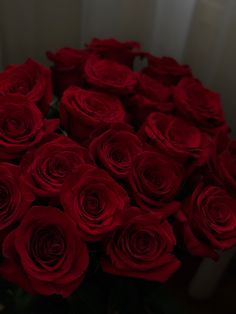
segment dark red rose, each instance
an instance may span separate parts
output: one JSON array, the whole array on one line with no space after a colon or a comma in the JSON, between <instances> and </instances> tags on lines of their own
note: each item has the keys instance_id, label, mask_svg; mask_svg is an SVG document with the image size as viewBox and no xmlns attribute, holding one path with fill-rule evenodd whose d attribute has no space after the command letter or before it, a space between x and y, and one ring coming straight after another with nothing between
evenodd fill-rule
<instances>
[{"instance_id":1,"label":"dark red rose","mask_svg":"<svg viewBox=\"0 0 236 314\"><path fill-rule=\"evenodd\" d=\"M160 221L157 215L153 213L146 214L136 213L137 209L130 208L129 213L130 217L126 220L125 224L115 230L107 239L104 246L105 256L101 262L103 270L114 275L141 278L146 280L164 282L179 268L180 262L173 254L173 248L176 244L176 240L170 224L166 221Z\"/></svg>"},{"instance_id":2,"label":"dark red rose","mask_svg":"<svg viewBox=\"0 0 236 314\"><path fill-rule=\"evenodd\" d=\"M209 164L209 174L214 183L224 188L234 195L235 195L236 191L236 140L231 140L223 137L224 143L220 143L220 146L226 146L224 147L216 147L216 149L212 155Z\"/></svg>"},{"instance_id":3,"label":"dark red rose","mask_svg":"<svg viewBox=\"0 0 236 314\"><path fill-rule=\"evenodd\" d=\"M51 74L49 69L29 58L24 64L16 65L11 65L7 67L4 71L0 73L0 95L16 94L25 95L30 101L34 102L43 114L46 115L49 109L50 104L52 101L52 93Z\"/></svg>"},{"instance_id":4,"label":"dark red rose","mask_svg":"<svg viewBox=\"0 0 236 314\"><path fill-rule=\"evenodd\" d=\"M149 53L146 53L145 55L148 61L148 66L142 72L162 82L163 84L168 85L176 85L182 78L191 76L192 75L191 70L188 65L183 65L178 63L175 59L168 57L158 57L154 56Z\"/></svg>"},{"instance_id":5,"label":"dark red rose","mask_svg":"<svg viewBox=\"0 0 236 314\"><path fill-rule=\"evenodd\" d=\"M30 209L24 217L19 227L8 235L3 244L3 253L4 259L0 267L0 274L9 281L14 282L29 293L47 295L58 294L67 297L79 286L83 278L88 265L89 260L88 251L85 243L81 240L75 224L69 217L59 210L53 207L35 206Z\"/></svg>"},{"instance_id":6,"label":"dark red rose","mask_svg":"<svg viewBox=\"0 0 236 314\"><path fill-rule=\"evenodd\" d=\"M60 111L61 122L70 137L83 143L89 142L91 140L90 135L97 129L120 122L124 122L126 117L125 111L120 100L115 96L91 90L86 90L76 87L72 87L66 90L61 100Z\"/></svg>"},{"instance_id":7,"label":"dark red rose","mask_svg":"<svg viewBox=\"0 0 236 314\"><path fill-rule=\"evenodd\" d=\"M236 244L236 199L229 195L226 190L210 185L205 187L199 184L193 194L185 202L183 208L183 212L178 214L177 217L180 223L181 223L179 227L186 247L191 254L201 256L208 256L215 259L217 258L217 253L213 250L225 250L230 248Z\"/></svg>"},{"instance_id":8,"label":"dark red rose","mask_svg":"<svg viewBox=\"0 0 236 314\"><path fill-rule=\"evenodd\" d=\"M84 66L89 54L86 49L77 49L67 47L59 49L56 53L48 51L46 54L49 60L55 64L51 68L52 72L53 82L55 93L60 96L63 92L66 89L70 86L75 85L83 85L85 80L84 75Z\"/></svg>"},{"instance_id":9,"label":"dark red rose","mask_svg":"<svg viewBox=\"0 0 236 314\"><path fill-rule=\"evenodd\" d=\"M142 143L137 136L133 133L125 129L121 129L111 128L99 136L95 137L91 143L89 149L94 160L98 166L103 168L109 172L113 176L119 178L123 178L127 177L133 162L134 157L141 152L143 147Z\"/></svg>"},{"instance_id":10,"label":"dark red rose","mask_svg":"<svg viewBox=\"0 0 236 314\"><path fill-rule=\"evenodd\" d=\"M203 133L193 125L181 118L171 115L167 115L159 113L152 113L147 118L139 132L139 135L143 142L153 146L159 151L165 153L174 159L186 164L187 165L201 165L207 162L210 154L210 141L209 136Z\"/></svg>"},{"instance_id":11,"label":"dark red rose","mask_svg":"<svg viewBox=\"0 0 236 314\"><path fill-rule=\"evenodd\" d=\"M142 124L145 120L148 115L152 112L162 112L167 113L172 112L175 107L172 98L172 91L170 87L164 85L160 82L146 75L142 74L140 77L138 85L136 94L131 97L127 102L127 109L131 114L133 118L135 124Z\"/></svg>"},{"instance_id":12,"label":"dark red rose","mask_svg":"<svg viewBox=\"0 0 236 314\"><path fill-rule=\"evenodd\" d=\"M15 223L19 221L23 216L29 208L34 198L32 194L24 183L20 177L20 171L19 167L8 163L1 162L0 165L0 219L0 231L5 231L15 227Z\"/></svg>"},{"instance_id":13,"label":"dark red rose","mask_svg":"<svg viewBox=\"0 0 236 314\"><path fill-rule=\"evenodd\" d=\"M181 186L183 179L183 168L178 163L164 155L150 151L144 151L135 157L128 179L132 192L132 194L139 207L146 210L157 212L162 217L168 216L174 213L180 207L177 201L173 201L177 194Z\"/></svg>"},{"instance_id":14,"label":"dark red rose","mask_svg":"<svg viewBox=\"0 0 236 314\"><path fill-rule=\"evenodd\" d=\"M118 63L111 60L99 59L93 56L87 60L85 67L85 72L86 78L89 83L97 88L102 90L120 95L126 95L132 93L137 83L138 78L138 74L134 72L128 67L124 65Z\"/></svg>"},{"instance_id":15,"label":"dark red rose","mask_svg":"<svg viewBox=\"0 0 236 314\"><path fill-rule=\"evenodd\" d=\"M84 164L79 166L75 172L67 177L64 183L61 194L61 202L65 211L76 223L84 239L88 241L96 241L101 239L107 232L112 231L115 227L121 223L122 217L129 202L128 196L125 190L104 171L93 166Z\"/></svg>"},{"instance_id":16,"label":"dark red rose","mask_svg":"<svg viewBox=\"0 0 236 314\"><path fill-rule=\"evenodd\" d=\"M132 68L134 59L138 53L140 49L140 45L138 42L132 41L120 42L113 38L106 39L102 39L94 38L87 46L88 50L92 52L92 53L96 53L100 58L105 59L110 59L122 64L126 65Z\"/></svg>"},{"instance_id":17,"label":"dark red rose","mask_svg":"<svg viewBox=\"0 0 236 314\"><path fill-rule=\"evenodd\" d=\"M208 133L214 135L219 131L228 131L229 129L224 118L220 97L218 94L207 89L197 80L193 78L186 78L181 80L178 85L174 89L174 100L176 104L178 111L188 119L192 121L196 124L196 126Z\"/></svg>"},{"instance_id":18,"label":"dark red rose","mask_svg":"<svg viewBox=\"0 0 236 314\"><path fill-rule=\"evenodd\" d=\"M77 168L79 164L90 162L89 154L86 149L77 144L67 137L63 136L60 136L55 139L42 145L37 148L26 153L21 161L21 167L22 177L30 188L36 195L44 197L53 197L58 196L66 176Z\"/></svg>"},{"instance_id":19,"label":"dark red rose","mask_svg":"<svg viewBox=\"0 0 236 314\"><path fill-rule=\"evenodd\" d=\"M32 101L29 100L26 96L18 95L8 95L4 96L0 96L0 160L12 160L20 157L29 149L36 145L47 135L55 130L60 122L57 119L53 120L45 120L39 110Z\"/></svg>"},{"instance_id":20,"label":"dark red rose","mask_svg":"<svg viewBox=\"0 0 236 314\"><path fill-rule=\"evenodd\" d=\"M174 105L172 101L172 91L171 87L165 85L159 81L148 76L144 74L141 74L140 77L138 87L138 92L145 96L146 97L160 103L160 108L162 108L162 106L164 111L164 104L166 103L166 110L168 110L167 108L172 106L173 109Z\"/></svg>"}]
</instances>

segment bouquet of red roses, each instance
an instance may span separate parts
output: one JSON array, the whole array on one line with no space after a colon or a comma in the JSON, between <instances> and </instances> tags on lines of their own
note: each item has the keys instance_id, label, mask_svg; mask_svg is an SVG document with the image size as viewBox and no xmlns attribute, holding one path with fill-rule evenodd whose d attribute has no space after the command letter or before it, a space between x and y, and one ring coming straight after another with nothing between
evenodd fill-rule
<instances>
[{"instance_id":1,"label":"bouquet of red roses","mask_svg":"<svg viewBox=\"0 0 236 314\"><path fill-rule=\"evenodd\" d=\"M47 56L53 63L51 70L29 58L24 64L8 66L0 75L0 231L1 249L0 276L34 295L60 295L68 297L75 292L91 271L95 274L100 268L103 273L164 283L181 265L181 252L185 250L193 255L218 259L218 251L227 249L236 244L236 140L230 139L228 126L224 118L219 95L203 86L193 75L189 66L179 64L172 58L155 56L142 51L138 43L132 41L123 43L113 39L94 39L83 49L62 48L55 53L47 52ZM133 69L136 59L146 64L139 71ZM58 101L53 103L52 85Z\"/></svg>"}]
</instances>

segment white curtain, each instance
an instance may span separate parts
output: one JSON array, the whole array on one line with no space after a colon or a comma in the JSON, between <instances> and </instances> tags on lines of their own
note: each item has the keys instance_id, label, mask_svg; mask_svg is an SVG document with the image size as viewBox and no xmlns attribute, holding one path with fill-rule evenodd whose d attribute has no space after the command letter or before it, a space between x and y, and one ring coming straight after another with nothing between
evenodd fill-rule
<instances>
[{"instance_id":1,"label":"white curtain","mask_svg":"<svg viewBox=\"0 0 236 314\"><path fill-rule=\"evenodd\" d=\"M52 0L48 1L32 0L0 0L0 68L9 63L19 63L29 56L31 56L41 62L48 63L44 55L45 50L53 50L65 46L81 47L93 37L115 37L121 40L139 40L145 49L160 55L169 55L176 58L180 62L188 63L193 68L194 74L210 87L221 93L226 116L236 136L236 126L235 122L236 114L235 89L236 57L236 38L235 34L236 24L236 0L230 0Z\"/></svg>"}]
</instances>

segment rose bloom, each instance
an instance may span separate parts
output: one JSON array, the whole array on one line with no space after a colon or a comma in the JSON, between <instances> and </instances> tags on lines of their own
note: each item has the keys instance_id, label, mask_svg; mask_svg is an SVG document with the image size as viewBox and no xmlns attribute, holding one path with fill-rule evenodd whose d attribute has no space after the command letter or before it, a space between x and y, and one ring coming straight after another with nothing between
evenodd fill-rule
<instances>
[{"instance_id":1,"label":"rose bloom","mask_svg":"<svg viewBox=\"0 0 236 314\"><path fill-rule=\"evenodd\" d=\"M148 65L144 70L143 68L143 73L144 73L158 80L164 84L167 85L176 85L182 78L187 77L191 77L192 75L191 70L188 65L183 65L178 63L175 59L168 57L157 57L149 53L145 53L145 57L146 57L148 61Z\"/></svg>"},{"instance_id":2,"label":"rose bloom","mask_svg":"<svg viewBox=\"0 0 236 314\"><path fill-rule=\"evenodd\" d=\"M64 297L68 297L73 291L77 289L84 277L89 261L89 257L87 247L81 239L74 223L69 217L59 210L53 207L35 206L30 209L24 217L21 224L12 232L7 236L3 244L3 261L0 267L0 274L9 281L16 284L29 293L47 295L58 294Z\"/></svg>"},{"instance_id":3,"label":"rose bloom","mask_svg":"<svg viewBox=\"0 0 236 314\"><path fill-rule=\"evenodd\" d=\"M24 155L20 165L21 169L22 177L26 183L36 195L44 197L53 197L58 196L66 176L77 168L79 164L89 162L90 160L87 150L67 137L63 136L59 136L54 139L42 145L35 149L31 150Z\"/></svg>"},{"instance_id":4,"label":"rose bloom","mask_svg":"<svg viewBox=\"0 0 236 314\"><path fill-rule=\"evenodd\" d=\"M160 221L155 213L144 214L136 208L130 208L127 213L127 217L124 224L116 229L110 235L104 242L104 256L101 261L101 264L104 271L114 275L140 278L151 281L165 282L179 267L180 263L173 254L173 249L176 243L176 240L170 224L166 221Z\"/></svg>"},{"instance_id":5,"label":"rose bloom","mask_svg":"<svg viewBox=\"0 0 236 314\"><path fill-rule=\"evenodd\" d=\"M126 65L132 68L134 59L138 53L140 48L140 44L138 42L132 41L120 42L113 38L103 39L93 38L89 44L87 45L87 49L91 52L97 54L100 58L105 59L110 59L122 64Z\"/></svg>"},{"instance_id":6,"label":"rose bloom","mask_svg":"<svg viewBox=\"0 0 236 314\"><path fill-rule=\"evenodd\" d=\"M126 114L121 102L116 96L92 90L87 90L76 87L71 87L66 90L61 100L60 111L61 122L71 138L75 139L84 144L90 142L92 138L92 136L96 129L106 127L115 123L124 122L126 118Z\"/></svg>"},{"instance_id":7,"label":"rose bloom","mask_svg":"<svg viewBox=\"0 0 236 314\"><path fill-rule=\"evenodd\" d=\"M186 164L189 165L199 166L207 162L210 154L210 140L208 135L202 132L192 124L181 118L171 115L167 115L159 113L151 113L146 120L139 131L139 135L143 142L147 143L157 149L157 150L167 154L174 159Z\"/></svg>"},{"instance_id":8,"label":"rose bloom","mask_svg":"<svg viewBox=\"0 0 236 314\"><path fill-rule=\"evenodd\" d=\"M1 211L0 220L0 231L4 232L15 227L17 222L20 220L29 208L34 199L34 197L20 177L20 169L18 166L14 165L8 163L0 162L0 213Z\"/></svg>"},{"instance_id":9,"label":"rose bloom","mask_svg":"<svg viewBox=\"0 0 236 314\"><path fill-rule=\"evenodd\" d=\"M220 97L218 94L207 89L197 80L193 78L185 78L179 82L179 83L175 88L173 93L175 102L178 110L181 114L185 116L188 120L193 122L198 127L204 131L212 135L216 135L217 132L222 131L227 132L229 129L224 118Z\"/></svg>"},{"instance_id":10,"label":"rose bloom","mask_svg":"<svg viewBox=\"0 0 236 314\"><path fill-rule=\"evenodd\" d=\"M66 178L61 193L61 200L65 213L69 215L76 223L83 238L88 241L97 241L103 238L108 232L112 230L121 223L124 211L125 211L129 203L129 199L125 190L104 171L93 166L84 164L79 166L76 171Z\"/></svg>"},{"instance_id":11,"label":"rose bloom","mask_svg":"<svg viewBox=\"0 0 236 314\"><path fill-rule=\"evenodd\" d=\"M214 259L217 259L217 254L214 250L225 250L230 248L236 244L236 199L229 195L227 191L218 187L212 186L211 185L205 186L199 184L192 195L185 202L181 212L178 213L177 218L180 223L179 227L179 231L188 250L191 254L201 256L208 256Z\"/></svg>"},{"instance_id":12,"label":"rose bloom","mask_svg":"<svg viewBox=\"0 0 236 314\"><path fill-rule=\"evenodd\" d=\"M139 207L148 211L152 211L158 213L161 218L166 217L176 212L179 207L179 203L174 200L178 193L182 184L184 173L182 166L180 164L164 155L150 151L144 151L135 157L131 170L128 177L128 181L130 186L132 195Z\"/></svg>"},{"instance_id":13,"label":"rose bloom","mask_svg":"<svg viewBox=\"0 0 236 314\"><path fill-rule=\"evenodd\" d=\"M132 165L133 160L137 154L142 152L143 144L135 134L129 131L124 128L116 129L115 127L109 129L103 133L99 136L95 137L90 144L89 149L94 160L98 166L103 168L113 176L119 178L123 178L127 177L129 172Z\"/></svg>"},{"instance_id":14,"label":"rose bloom","mask_svg":"<svg viewBox=\"0 0 236 314\"><path fill-rule=\"evenodd\" d=\"M7 67L4 71L0 73L0 95L16 94L25 95L32 102L36 103L37 106L44 115L46 115L49 109L50 104L52 101L52 94L51 73L49 69L42 65L31 59L27 59L25 63L18 65L11 65Z\"/></svg>"},{"instance_id":15,"label":"rose bloom","mask_svg":"<svg viewBox=\"0 0 236 314\"><path fill-rule=\"evenodd\" d=\"M51 67L54 89L55 93L60 96L62 95L64 90L65 90L70 86L74 85L83 86L85 81L84 74L84 66L88 57L89 53L86 49L77 49L66 47L60 49L54 53L50 51L46 53L48 59L55 64Z\"/></svg>"},{"instance_id":16,"label":"rose bloom","mask_svg":"<svg viewBox=\"0 0 236 314\"><path fill-rule=\"evenodd\" d=\"M136 85L137 84L138 74L134 72L128 67L124 65L118 63L111 60L103 59L99 59L95 56L91 56L88 60L85 66L85 73L87 81L92 85L99 89L112 93L120 95L125 95L130 94L133 92Z\"/></svg>"},{"instance_id":17,"label":"rose bloom","mask_svg":"<svg viewBox=\"0 0 236 314\"><path fill-rule=\"evenodd\" d=\"M214 184L216 184L226 189L235 196L236 188L236 140L232 140L224 137L218 137L217 142L217 146L215 150L212 154L209 163L209 170L208 174L212 180Z\"/></svg>"},{"instance_id":18,"label":"rose bloom","mask_svg":"<svg viewBox=\"0 0 236 314\"><path fill-rule=\"evenodd\" d=\"M59 122L57 119L45 120L36 105L25 96L19 95L8 95L4 96L0 96L0 160L12 160L21 157L25 152L39 143L46 136L54 131L58 126Z\"/></svg>"},{"instance_id":19,"label":"rose bloom","mask_svg":"<svg viewBox=\"0 0 236 314\"><path fill-rule=\"evenodd\" d=\"M126 102L126 108L130 113L133 119L133 122L137 125L141 125L145 120L148 115L153 112L161 112L166 113L173 112L175 105L172 98L172 90L169 86L165 86L164 84L159 81L152 78L142 73L139 78L138 84L136 90L136 94L129 98Z\"/></svg>"}]
</instances>

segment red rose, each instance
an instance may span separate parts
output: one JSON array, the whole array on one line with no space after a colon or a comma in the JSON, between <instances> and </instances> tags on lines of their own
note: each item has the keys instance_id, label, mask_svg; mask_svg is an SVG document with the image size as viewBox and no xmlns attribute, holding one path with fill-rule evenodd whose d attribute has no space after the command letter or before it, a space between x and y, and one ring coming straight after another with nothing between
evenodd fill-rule
<instances>
[{"instance_id":1,"label":"red rose","mask_svg":"<svg viewBox=\"0 0 236 314\"><path fill-rule=\"evenodd\" d=\"M99 240L108 232L114 229L117 225L121 223L122 216L129 202L128 196L125 190L104 171L91 165L80 165L77 170L77 171L67 177L63 186L61 194L61 202L65 211L76 223L84 239L88 241L95 241Z\"/></svg>"},{"instance_id":2,"label":"red rose","mask_svg":"<svg viewBox=\"0 0 236 314\"><path fill-rule=\"evenodd\" d=\"M131 114L133 118L135 124L142 124L145 120L148 115L152 112L172 112L175 107L172 98L172 91L170 87L164 85L160 82L146 75L142 74L140 77L137 89L137 93L129 99L127 101L127 106L126 104L128 110Z\"/></svg>"},{"instance_id":3,"label":"red rose","mask_svg":"<svg viewBox=\"0 0 236 314\"><path fill-rule=\"evenodd\" d=\"M0 218L0 231L4 230L5 232L9 228L15 227L16 222L20 220L26 212L34 199L33 195L29 191L25 184L21 181L19 167L11 164L2 162L0 165L0 209L1 213Z\"/></svg>"},{"instance_id":4,"label":"red rose","mask_svg":"<svg viewBox=\"0 0 236 314\"><path fill-rule=\"evenodd\" d=\"M164 84L167 85L176 85L182 78L191 76L192 75L191 70L189 66L180 64L174 59L169 57L158 57L154 56L149 53L146 53L145 55L148 61L148 67L146 67L143 71L143 73L147 74L160 81Z\"/></svg>"},{"instance_id":5,"label":"red rose","mask_svg":"<svg viewBox=\"0 0 236 314\"><path fill-rule=\"evenodd\" d=\"M217 147L215 152L211 156L209 164L209 168L210 170L209 174L211 178L216 184L226 189L235 196L236 188L236 140L230 140L223 137L224 143L219 143L227 147L221 148L222 147Z\"/></svg>"},{"instance_id":6,"label":"red rose","mask_svg":"<svg viewBox=\"0 0 236 314\"><path fill-rule=\"evenodd\" d=\"M0 96L0 160L11 160L20 157L29 149L37 144L47 135L55 130L58 125L58 120L44 120L42 114L32 101L29 100L26 96L18 95L8 95L6 96Z\"/></svg>"},{"instance_id":7,"label":"red rose","mask_svg":"<svg viewBox=\"0 0 236 314\"><path fill-rule=\"evenodd\" d=\"M130 216L124 225L116 229L110 236L105 243L105 256L101 262L103 270L114 275L141 278L146 280L164 282L179 268L180 263L173 254L173 247L175 246L176 242L171 226L167 221L160 221L154 213L144 215L141 213L136 213L137 210L130 208L129 212Z\"/></svg>"},{"instance_id":8,"label":"red rose","mask_svg":"<svg viewBox=\"0 0 236 314\"><path fill-rule=\"evenodd\" d=\"M3 252L4 260L0 267L0 274L9 281L14 282L29 293L47 295L58 294L67 297L79 286L83 278L88 265L89 258L87 248L80 238L79 234L73 221L58 209L51 207L35 206L28 211L19 227L8 235L3 244Z\"/></svg>"},{"instance_id":9,"label":"red rose","mask_svg":"<svg viewBox=\"0 0 236 314\"><path fill-rule=\"evenodd\" d=\"M86 61L89 54L87 50L83 49L77 49L65 47L60 49L55 53L48 51L46 54L49 60L50 60L55 64L51 68L52 72L54 88L56 94L60 96L67 87L74 85L84 85L84 66Z\"/></svg>"},{"instance_id":10,"label":"red rose","mask_svg":"<svg viewBox=\"0 0 236 314\"><path fill-rule=\"evenodd\" d=\"M151 145L160 151L169 155L173 158L187 165L201 165L207 161L210 153L210 141L208 136L192 125L185 120L171 115L166 115L159 113L152 113L147 118L139 132L139 135L143 142Z\"/></svg>"},{"instance_id":11,"label":"red rose","mask_svg":"<svg viewBox=\"0 0 236 314\"><path fill-rule=\"evenodd\" d=\"M142 151L143 146L141 142L136 135L129 131L125 129L121 129L111 128L106 131L99 136L95 137L91 143L89 149L92 155L94 160L98 165L106 170L113 176L119 178L125 178L128 174L132 165L132 162L135 156Z\"/></svg>"},{"instance_id":12,"label":"red rose","mask_svg":"<svg viewBox=\"0 0 236 314\"><path fill-rule=\"evenodd\" d=\"M35 103L43 114L46 115L49 109L50 104L52 101L52 94L51 73L47 68L31 59L28 59L24 64L8 66L0 75L0 95L16 94L25 95L31 101Z\"/></svg>"},{"instance_id":13,"label":"red rose","mask_svg":"<svg viewBox=\"0 0 236 314\"><path fill-rule=\"evenodd\" d=\"M194 255L203 256L208 256L216 259L217 255L214 250L217 249L223 250L228 249L235 245L236 245L236 199L232 197L224 190L218 187L212 186L208 186L204 187L200 184L193 193L192 196L187 199L183 207L183 213L180 212L177 217L181 224L179 227L185 244L189 252Z\"/></svg>"},{"instance_id":14,"label":"red rose","mask_svg":"<svg viewBox=\"0 0 236 314\"><path fill-rule=\"evenodd\" d=\"M174 98L177 108L181 114L191 121L196 124L196 126L209 133L214 135L219 131L228 131L229 129L225 121L221 103L219 95L207 89L197 80L193 78L185 78L175 87L174 92Z\"/></svg>"},{"instance_id":15,"label":"red rose","mask_svg":"<svg viewBox=\"0 0 236 314\"><path fill-rule=\"evenodd\" d=\"M91 140L90 136L95 130L105 126L111 125L117 122L125 122L126 114L121 102L118 98L112 95L90 90L86 90L76 87L72 87L66 90L61 100L60 110L60 114L62 125L64 126L70 137L84 143L88 142Z\"/></svg>"},{"instance_id":16,"label":"red rose","mask_svg":"<svg viewBox=\"0 0 236 314\"><path fill-rule=\"evenodd\" d=\"M162 217L168 216L176 211L179 207L178 202L173 201L181 186L183 179L183 170L180 165L166 156L152 151L145 151L136 156L129 174L128 180L131 188L133 197L139 206L143 209L156 212Z\"/></svg>"},{"instance_id":17,"label":"red rose","mask_svg":"<svg viewBox=\"0 0 236 314\"><path fill-rule=\"evenodd\" d=\"M26 153L21 161L21 167L22 177L34 193L39 196L50 197L58 196L66 176L77 168L79 164L89 162L90 160L87 150L65 136L59 136L51 141L42 145L37 148Z\"/></svg>"},{"instance_id":18,"label":"red rose","mask_svg":"<svg viewBox=\"0 0 236 314\"><path fill-rule=\"evenodd\" d=\"M126 66L110 60L99 59L92 55L88 60L85 66L85 73L87 81L92 85L102 90L120 95L124 95L132 93L137 83L138 75L137 73L133 72L130 68Z\"/></svg>"},{"instance_id":19,"label":"red rose","mask_svg":"<svg viewBox=\"0 0 236 314\"><path fill-rule=\"evenodd\" d=\"M96 53L100 58L106 59L110 59L122 64L126 65L132 68L134 59L138 53L138 52L140 48L140 44L139 43L134 41L120 42L113 38L106 39L102 39L94 38L87 46L88 50L92 52L92 53Z\"/></svg>"}]
</instances>

